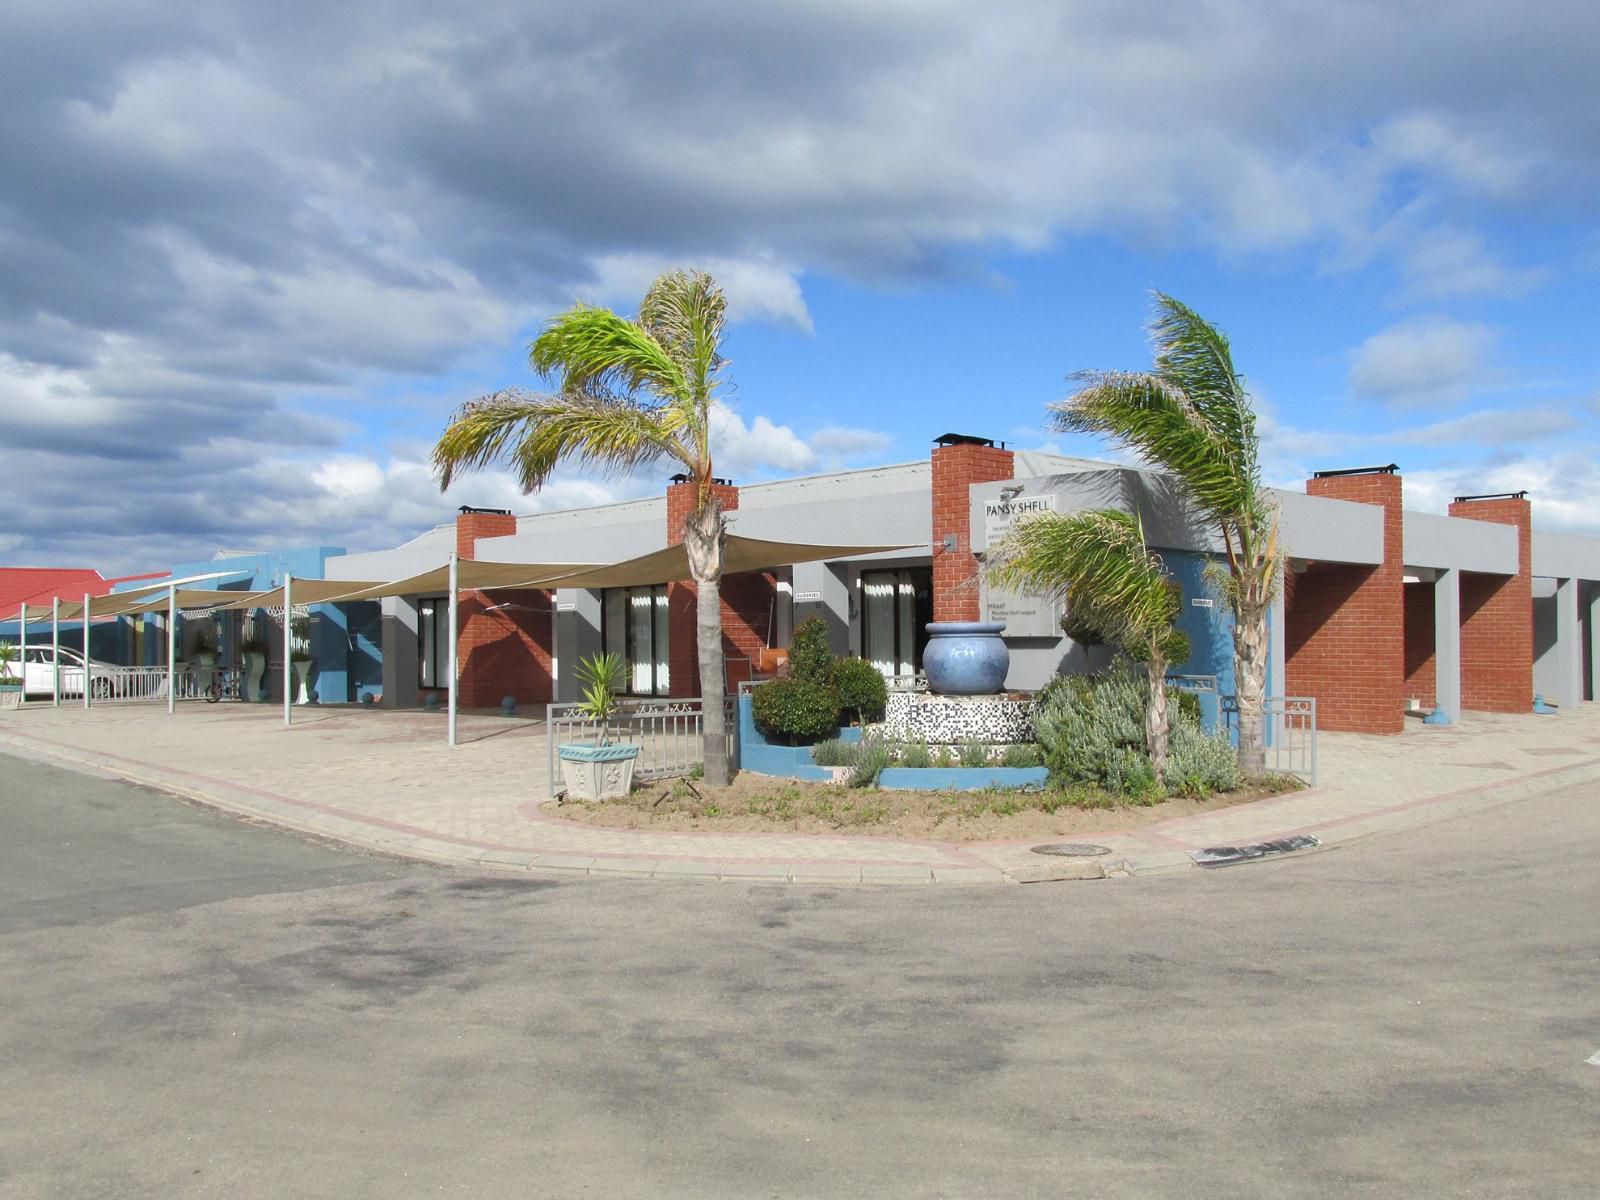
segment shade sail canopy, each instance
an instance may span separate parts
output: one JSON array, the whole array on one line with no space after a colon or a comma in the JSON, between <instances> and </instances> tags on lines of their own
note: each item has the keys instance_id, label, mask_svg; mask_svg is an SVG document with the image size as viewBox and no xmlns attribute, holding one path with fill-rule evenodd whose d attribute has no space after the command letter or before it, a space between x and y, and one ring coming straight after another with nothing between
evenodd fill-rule
<instances>
[{"instance_id":1,"label":"shade sail canopy","mask_svg":"<svg viewBox=\"0 0 1600 1200\"><path fill-rule=\"evenodd\" d=\"M614 564L516 563L461 560L457 563L459 587L464 590L490 590L524 588L599 588L640 586L690 580L691 574L686 548L679 544ZM724 574L734 574L810 562L836 560L919 548L904 546L861 546L788 543L728 535L724 550ZM296 605L351 602L449 591L449 566L443 565L428 571L390 582L297 579L292 582L292 598ZM283 587L257 592L178 588L175 605L181 610L236 610L283 605ZM107 617L167 610L170 583L91 599L91 617ZM60 605L61 619L81 619L82 601ZM25 605L28 621L51 617L51 606Z\"/></svg>"},{"instance_id":2,"label":"shade sail canopy","mask_svg":"<svg viewBox=\"0 0 1600 1200\"><path fill-rule=\"evenodd\" d=\"M746 538L730 535L725 542L723 572L731 574L817 561L828 561L913 548L902 546L849 546L788 543ZM625 561L543 581L541 587L596 588L638 586L688 580L691 576L686 548L680 544Z\"/></svg>"}]
</instances>

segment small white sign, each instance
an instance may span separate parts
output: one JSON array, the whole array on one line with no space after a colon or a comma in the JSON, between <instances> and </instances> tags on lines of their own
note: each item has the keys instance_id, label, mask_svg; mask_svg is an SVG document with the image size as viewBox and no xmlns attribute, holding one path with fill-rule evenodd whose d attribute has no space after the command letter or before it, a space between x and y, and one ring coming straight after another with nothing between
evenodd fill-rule
<instances>
[{"instance_id":1,"label":"small white sign","mask_svg":"<svg viewBox=\"0 0 1600 1200\"><path fill-rule=\"evenodd\" d=\"M821 591L811 590L799 591L794 593L794 600L798 603L814 603L822 601L822 595Z\"/></svg>"},{"instance_id":2,"label":"small white sign","mask_svg":"<svg viewBox=\"0 0 1600 1200\"><path fill-rule=\"evenodd\" d=\"M557 612L569 612L576 611L577 605L575 601L558 602L556 609Z\"/></svg>"},{"instance_id":3,"label":"small white sign","mask_svg":"<svg viewBox=\"0 0 1600 1200\"><path fill-rule=\"evenodd\" d=\"M1191 605L1198 608L1214 608L1214 600L1209 598L1192 598Z\"/></svg>"}]
</instances>

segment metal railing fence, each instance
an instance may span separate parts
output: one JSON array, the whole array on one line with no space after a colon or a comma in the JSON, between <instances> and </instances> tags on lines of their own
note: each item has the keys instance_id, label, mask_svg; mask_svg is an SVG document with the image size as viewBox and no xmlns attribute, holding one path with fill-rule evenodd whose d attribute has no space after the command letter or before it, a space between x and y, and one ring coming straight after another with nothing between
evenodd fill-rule
<instances>
[{"instance_id":1,"label":"metal railing fence","mask_svg":"<svg viewBox=\"0 0 1600 1200\"><path fill-rule=\"evenodd\" d=\"M1317 783L1317 700L1313 697L1278 697L1265 698L1266 768L1270 773L1297 774L1313 786ZM1221 712L1230 735L1237 741L1239 712L1237 696L1221 696Z\"/></svg>"},{"instance_id":2,"label":"metal railing fence","mask_svg":"<svg viewBox=\"0 0 1600 1200\"><path fill-rule=\"evenodd\" d=\"M700 698L628 701L609 723L609 741L640 745L633 777L644 780L685 776L703 762L703 706ZM599 745L600 724L582 714L578 703L553 703L546 706L546 732L548 751L548 780L551 794L557 793L561 781L558 754L560 744ZM730 760L737 758L737 709L735 696L724 697L726 733ZM740 692L748 685L741 683Z\"/></svg>"}]
</instances>

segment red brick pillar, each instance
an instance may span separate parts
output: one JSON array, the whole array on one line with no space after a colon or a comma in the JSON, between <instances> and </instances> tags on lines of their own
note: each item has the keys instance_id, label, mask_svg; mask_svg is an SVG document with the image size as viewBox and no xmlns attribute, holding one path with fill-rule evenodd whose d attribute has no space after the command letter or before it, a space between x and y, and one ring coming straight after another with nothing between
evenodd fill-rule
<instances>
[{"instance_id":1,"label":"red brick pillar","mask_svg":"<svg viewBox=\"0 0 1600 1200\"><path fill-rule=\"evenodd\" d=\"M553 700L553 593L539 589L497 590L493 596L481 591L462 591L459 601L457 643L460 694L457 702L462 709L498 707L506 695L514 696L520 705L546 704ZM508 513L464 512L456 518L457 554L461 559L473 559L478 540L515 534L516 518Z\"/></svg>"},{"instance_id":2,"label":"red brick pillar","mask_svg":"<svg viewBox=\"0 0 1600 1200\"><path fill-rule=\"evenodd\" d=\"M1330 730L1383 734L1399 733L1403 729L1406 676L1402 480L1395 472L1312 478L1305 486L1309 495L1380 506L1384 509L1382 562L1376 566L1316 562L1294 577L1285 608L1285 660L1286 694L1317 697L1319 727Z\"/></svg>"},{"instance_id":3,"label":"red brick pillar","mask_svg":"<svg viewBox=\"0 0 1600 1200\"><path fill-rule=\"evenodd\" d=\"M1462 707L1467 710L1527 713L1532 707L1533 619L1531 584L1531 506L1525 498L1504 498L1456 501L1449 506L1450 516L1510 525L1518 529L1518 573L1512 576L1462 572L1460 594L1461 620L1461 677Z\"/></svg>"},{"instance_id":4,"label":"red brick pillar","mask_svg":"<svg viewBox=\"0 0 1600 1200\"><path fill-rule=\"evenodd\" d=\"M690 580L671 583L668 588L669 622L669 642L668 653L670 692L673 697L688 698L700 695L697 623L697 588ZM667 544L682 544L685 521L697 503L698 491L694 482L669 485L666 495ZM727 635L730 628L730 588L738 588L732 577L725 577L722 584L723 646L726 656L740 653ZM739 489L731 484L712 484L711 488L725 513L737 510L739 503Z\"/></svg>"},{"instance_id":5,"label":"red brick pillar","mask_svg":"<svg viewBox=\"0 0 1600 1200\"><path fill-rule=\"evenodd\" d=\"M970 489L973 484L1013 479L1013 451L987 445L959 443L936 447L932 453L933 618L936 622L977 621L981 617L980 594L976 583L966 586L977 574L977 560L971 551L970 524ZM954 536L954 548L945 549L946 537Z\"/></svg>"}]
</instances>

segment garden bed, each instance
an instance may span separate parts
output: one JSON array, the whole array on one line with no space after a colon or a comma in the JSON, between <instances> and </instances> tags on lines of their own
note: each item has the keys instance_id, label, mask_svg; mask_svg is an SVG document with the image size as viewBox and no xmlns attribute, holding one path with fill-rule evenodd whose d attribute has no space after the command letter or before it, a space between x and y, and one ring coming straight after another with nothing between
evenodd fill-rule
<instances>
[{"instance_id":1,"label":"garden bed","mask_svg":"<svg viewBox=\"0 0 1600 1200\"><path fill-rule=\"evenodd\" d=\"M630 797L600 802L545 802L541 810L552 817L601 827L676 832L845 834L962 842L1106 833L1134 829L1170 819L1220 809L1300 788L1300 781L1283 777L1203 800L1177 796L1152 805L1129 805L1098 789L1079 788L1069 791L901 792L778 779L742 772L729 788L710 788L702 781L665 781L639 786Z\"/></svg>"}]
</instances>

